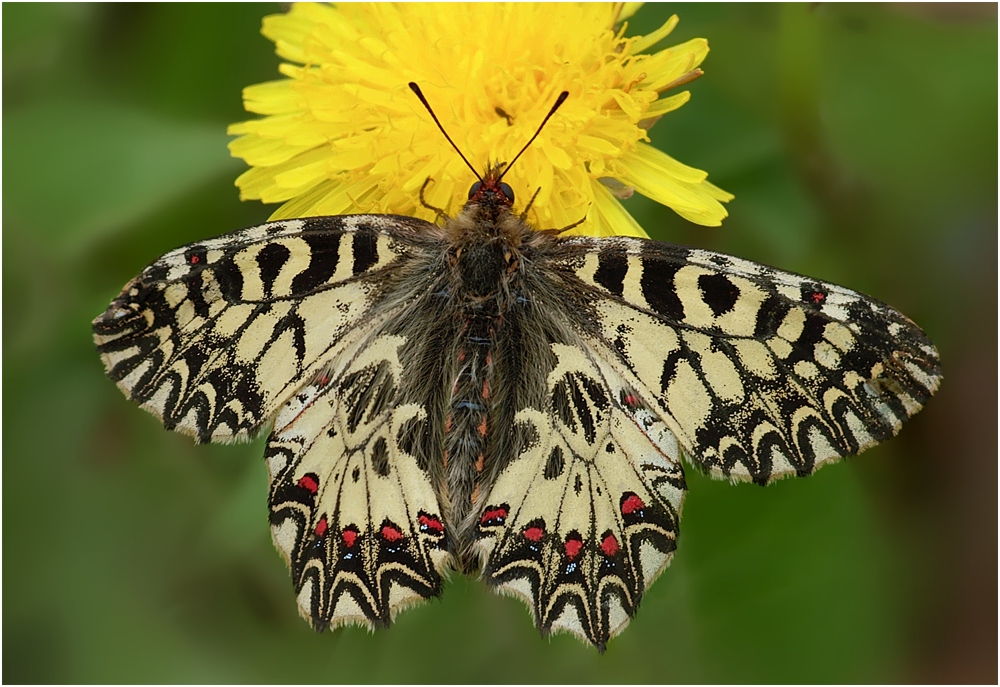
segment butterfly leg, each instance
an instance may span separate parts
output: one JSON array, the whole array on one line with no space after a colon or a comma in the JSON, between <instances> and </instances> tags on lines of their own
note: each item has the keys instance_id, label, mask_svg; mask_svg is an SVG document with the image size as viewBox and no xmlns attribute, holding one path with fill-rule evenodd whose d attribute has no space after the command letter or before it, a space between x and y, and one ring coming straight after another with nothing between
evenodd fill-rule
<instances>
[{"instance_id":1,"label":"butterfly leg","mask_svg":"<svg viewBox=\"0 0 1000 687\"><path fill-rule=\"evenodd\" d=\"M522 222L526 220L528 213L530 209L534 203L539 193L540 193L541 187L538 187L520 215L519 218Z\"/></svg>"},{"instance_id":2,"label":"butterfly leg","mask_svg":"<svg viewBox=\"0 0 1000 687\"><path fill-rule=\"evenodd\" d=\"M561 234L566 232L580 225L586 221L587 217L585 216L576 222L575 222L560 229L556 230L556 234Z\"/></svg>"},{"instance_id":3,"label":"butterfly leg","mask_svg":"<svg viewBox=\"0 0 1000 687\"><path fill-rule=\"evenodd\" d=\"M435 212L436 213L435 222L442 220L447 221L449 218L443 209L438 208L427 203L425 199L425 191L426 189L432 181L432 177L427 177L420 190L419 197L421 205L426 208Z\"/></svg>"}]
</instances>

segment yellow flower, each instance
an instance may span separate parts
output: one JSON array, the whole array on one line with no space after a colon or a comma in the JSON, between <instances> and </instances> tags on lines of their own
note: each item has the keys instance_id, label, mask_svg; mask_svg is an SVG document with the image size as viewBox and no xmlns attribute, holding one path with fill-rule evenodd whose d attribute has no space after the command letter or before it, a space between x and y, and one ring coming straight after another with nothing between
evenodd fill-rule
<instances>
[{"instance_id":1,"label":"yellow flower","mask_svg":"<svg viewBox=\"0 0 1000 687\"><path fill-rule=\"evenodd\" d=\"M569 98L503 180L513 187L520 208L540 188L529 219L537 228L560 228L588 217L573 233L646 235L617 199L635 190L702 225L719 225L727 213L720 203L733 197L708 182L704 172L685 165L649 145L646 131L660 117L686 103L689 92L659 95L702 74L697 68L709 50L703 38L648 54L678 24L676 16L648 36L625 38L621 20L636 10L635 4L367 4L295 5L287 14L265 17L262 33L275 42L285 79L250 86L243 91L246 110L266 117L232 125L230 151L252 167L235 181L243 198L282 204L272 219L362 212L416 215L433 221L435 213L419 205L419 189L429 177L426 201L455 215L475 178L446 141L407 85L412 80L420 86L447 131L482 175L489 162L510 161L530 138L560 92L567 89Z\"/></svg>"}]
</instances>

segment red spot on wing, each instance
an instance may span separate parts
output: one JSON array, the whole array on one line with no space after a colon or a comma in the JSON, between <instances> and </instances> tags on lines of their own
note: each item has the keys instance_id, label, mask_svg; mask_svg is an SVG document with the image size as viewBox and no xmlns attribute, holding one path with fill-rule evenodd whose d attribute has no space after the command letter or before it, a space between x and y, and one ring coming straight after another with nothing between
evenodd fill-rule
<instances>
[{"instance_id":1,"label":"red spot on wing","mask_svg":"<svg viewBox=\"0 0 1000 687\"><path fill-rule=\"evenodd\" d=\"M611 557L617 554L620 549L619 543L613 534L608 533L601 542L601 549L607 556Z\"/></svg>"},{"instance_id":2,"label":"red spot on wing","mask_svg":"<svg viewBox=\"0 0 1000 687\"><path fill-rule=\"evenodd\" d=\"M488 378L484 379L482 391L482 398L486 399L489 398L490 392L490 383Z\"/></svg>"},{"instance_id":3,"label":"red spot on wing","mask_svg":"<svg viewBox=\"0 0 1000 687\"><path fill-rule=\"evenodd\" d=\"M382 527L381 536L390 543L399 541L403 538L403 534L395 527L387 524Z\"/></svg>"},{"instance_id":4,"label":"red spot on wing","mask_svg":"<svg viewBox=\"0 0 1000 687\"><path fill-rule=\"evenodd\" d=\"M626 405L632 408L639 406L639 401L638 397L632 394L627 394L624 399Z\"/></svg>"},{"instance_id":5,"label":"red spot on wing","mask_svg":"<svg viewBox=\"0 0 1000 687\"><path fill-rule=\"evenodd\" d=\"M531 526L524 530L523 536L530 541L537 542L541 540L545 533L544 528L537 526Z\"/></svg>"},{"instance_id":6,"label":"red spot on wing","mask_svg":"<svg viewBox=\"0 0 1000 687\"><path fill-rule=\"evenodd\" d=\"M200 257L197 255L192 255L189 260L192 265L198 264L200 261Z\"/></svg>"},{"instance_id":7,"label":"red spot on wing","mask_svg":"<svg viewBox=\"0 0 1000 687\"><path fill-rule=\"evenodd\" d=\"M578 556L583 546L583 542L578 538L568 538L564 545L566 555L569 560L572 561Z\"/></svg>"},{"instance_id":8,"label":"red spot on wing","mask_svg":"<svg viewBox=\"0 0 1000 687\"><path fill-rule=\"evenodd\" d=\"M319 521L316 526L314 531L316 536L320 537L324 536L328 528L328 525L326 516L323 516Z\"/></svg>"},{"instance_id":9,"label":"red spot on wing","mask_svg":"<svg viewBox=\"0 0 1000 687\"><path fill-rule=\"evenodd\" d=\"M440 520L435 517L424 514L420 514L418 520L419 523L422 530L431 530L438 534L442 534L444 530L443 526Z\"/></svg>"},{"instance_id":10,"label":"red spot on wing","mask_svg":"<svg viewBox=\"0 0 1000 687\"><path fill-rule=\"evenodd\" d=\"M628 515L636 511L644 508L645 506L644 502L635 494L629 494L623 501L621 505L621 510L624 515Z\"/></svg>"},{"instance_id":11,"label":"red spot on wing","mask_svg":"<svg viewBox=\"0 0 1000 687\"><path fill-rule=\"evenodd\" d=\"M481 526L485 526L491 523L493 524L502 525L508 514L508 509L501 505L500 507L488 508L483 514L480 521Z\"/></svg>"},{"instance_id":12,"label":"red spot on wing","mask_svg":"<svg viewBox=\"0 0 1000 687\"><path fill-rule=\"evenodd\" d=\"M343 531L341 536L345 546L349 548L353 546L359 535L357 531L351 528L348 528Z\"/></svg>"},{"instance_id":13,"label":"red spot on wing","mask_svg":"<svg viewBox=\"0 0 1000 687\"><path fill-rule=\"evenodd\" d=\"M318 483L317 476L311 473L302 477L298 482L298 486L305 489L312 494L316 494L318 490Z\"/></svg>"},{"instance_id":14,"label":"red spot on wing","mask_svg":"<svg viewBox=\"0 0 1000 687\"><path fill-rule=\"evenodd\" d=\"M811 295L811 299L813 303L818 304L822 303L825 300L826 296L823 292L816 291Z\"/></svg>"}]
</instances>

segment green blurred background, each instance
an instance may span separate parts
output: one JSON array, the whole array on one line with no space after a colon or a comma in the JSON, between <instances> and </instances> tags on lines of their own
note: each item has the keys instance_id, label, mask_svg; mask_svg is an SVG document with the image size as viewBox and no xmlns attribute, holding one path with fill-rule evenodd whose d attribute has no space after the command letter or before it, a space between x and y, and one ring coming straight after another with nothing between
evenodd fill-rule
<instances>
[{"instance_id":1,"label":"green blurred background","mask_svg":"<svg viewBox=\"0 0 1000 687\"><path fill-rule=\"evenodd\" d=\"M721 250L857 288L899 308L925 328L941 350L946 378L939 394L895 439L861 457L769 488L713 482L693 473L676 562L647 593L635 622L601 655L566 635L540 640L522 603L492 595L475 579L453 578L441 599L403 613L392 629L373 635L355 628L317 636L298 618L288 573L269 540L262 444L196 447L129 403L105 377L91 341L90 321L147 262L179 245L265 220L270 209L239 201L232 181L244 166L227 155L225 125L243 119L241 87L278 77L273 45L259 35L261 17L281 10L277 5L3 5L3 427L3 678L5 682L996 682L997 678L997 13L996 6L652 5L635 15L632 32L646 33L675 11L682 17L673 42L704 35L713 47L690 103L655 126L653 142L737 195L723 229L696 228L639 197L629 206L653 237Z\"/></svg>"}]
</instances>

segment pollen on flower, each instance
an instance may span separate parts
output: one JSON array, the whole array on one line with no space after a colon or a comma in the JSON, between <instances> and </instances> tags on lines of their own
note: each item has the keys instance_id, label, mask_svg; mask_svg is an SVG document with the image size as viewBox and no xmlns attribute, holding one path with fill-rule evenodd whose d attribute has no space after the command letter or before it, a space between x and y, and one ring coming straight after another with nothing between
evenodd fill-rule
<instances>
[{"instance_id":1,"label":"pollen on flower","mask_svg":"<svg viewBox=\"0 0 1000 687\"><path fill-rule=\"evenodd\" d=\"M456 144L477 168L511 160L533 133L561 91L569 90L569 98L505 178L522 203L540 188L528 218L537 228L560 228L588 218L569 233L646 235L618 200L635 191L670 207L690 221L717 226L727 214L721 203L733 197L708 182L706 173L683 164L647 144L647 130L660 117L684 105L690 94L671 90L697 77L709 47L703 38L649 53L677 24L676 16L650 35L626 38L624 21L633 4L506 3L380 4L347 3L336 6L296 4L288 13L264 18L263 34L275 42L284 78L244 89L245 109L263 118L231 125L231 153L251 165L236 181L242 198L282 204L271 219L359 212L409 214L433 221L436 213L419 204L420 187L430 178L425 202L455 215L475 178L443 138L406 84L418 83Z\"/></svg>"}]
</instances>

